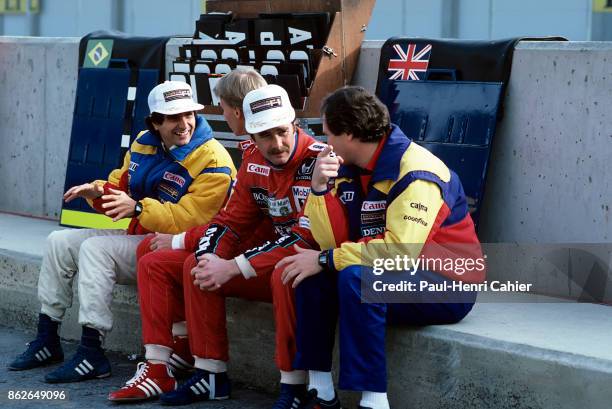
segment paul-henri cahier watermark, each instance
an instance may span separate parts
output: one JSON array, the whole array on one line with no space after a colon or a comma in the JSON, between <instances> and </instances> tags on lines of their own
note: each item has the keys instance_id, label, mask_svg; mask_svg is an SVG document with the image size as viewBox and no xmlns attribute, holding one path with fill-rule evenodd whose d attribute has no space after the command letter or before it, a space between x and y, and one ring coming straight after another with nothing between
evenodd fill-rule
<instances>
[{"instance_id":1,"label":"paul-henri cahier watermark","mask_svg":"<svg viewBox=\"0 0 612 409\"><path fill-rule=\"evenodd\" d=\"M370 244L362 253L361 278L362 302L404 303L444 303L471 302L478 296L480 302L556 302L563 301L612 303L612 276L611 272L612 244L524 244L510 243L478 244Z\"/></svg>"}]
</instances>

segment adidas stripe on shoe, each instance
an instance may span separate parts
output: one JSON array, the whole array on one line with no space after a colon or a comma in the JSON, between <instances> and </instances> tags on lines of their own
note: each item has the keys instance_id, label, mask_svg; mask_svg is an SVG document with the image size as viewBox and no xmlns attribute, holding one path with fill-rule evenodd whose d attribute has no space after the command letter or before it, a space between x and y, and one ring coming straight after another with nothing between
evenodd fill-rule
<instances>
[{"instance_id":1,"label":"adidas stripe on shoe","mask_svg":"<svg viewBox=\"0 0 612 409\"><path fill-rule=\"evenodd\" d=\"M174 391L166 393L160 396L161 403L165 405L176 405L174 406L184 405L199 401L214 400L223 400L229 398L231 386L227 373L213 373L197 368L195 374Z\"/></svg>"},{"instance_id":2,"label":"adidas stripe on shoe","mask_svg":"<svg viewBox=\"0 0 612 409\"><path fill-rule=\"evenodd\" d=\"M79 344L76 354L71 359L45 377L45 382L50 383L60 383L84 381L85 380L108 377L111 373L110 364L102 349L90 348Z\"/></svg>"},{"instance_id":3,"label":"adidas stripe on shoe","mask_svg":"<svg viewBox=\"0 0 612 409\"><path fill-rule=\"evenodd\" d=\"M155 398L164 393L175 390L177 386L176 381L171 372L165 363L155 364L147 361L138 364L136 374L131 379L127 381L124 387L116 391L109 393L108 400L115 402L140 401Z\"/></svg>"}]
</instances>

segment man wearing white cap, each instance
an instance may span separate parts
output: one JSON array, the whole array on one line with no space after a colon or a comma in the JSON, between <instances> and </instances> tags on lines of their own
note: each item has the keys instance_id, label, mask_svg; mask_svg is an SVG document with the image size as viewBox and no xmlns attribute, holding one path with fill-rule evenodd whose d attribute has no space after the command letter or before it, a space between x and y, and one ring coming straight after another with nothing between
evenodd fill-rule
<instances>
[{"instance_id":1,"label":"man wearing white cap","mask_svg":"<svg viewBox=\"0 0 612 409\"><path fill-rule=\"evenodd\" d=\"M235 175L235 169L229 153L212 136L212 130L206 121L194 112L204 107L193 101L191 88L187 83L167 81L153 88L149 95L148 102L151 114L146 119L148 130L141 132L126 154L121 168L111 172L106 182L100 180L70 188L63 196L66 203L79 197L85 199L93 208L117 221L123 218L132 218L127 231L121 229L101 230L97 229L59 230L49 235L38 284L39 299L42 304L36 339L28 344L28 349L9 365L10 370L24 370L63 361L64 357L58 333L59 326L66 310L72 303L72 285L78 271L79 319L83 331L80 345L74 357L46 376L45 381L50 383L73 382L110 376L110 365L102 348L103 336L112 329L113 321L110 306L115 283L134 284L136 279L136 248L148 232L178 233L209 221L226 201Z\"/></svg>"},{"instance_id":2,"label":"man wearing white cap","mask_svg":"<svg viewBox=\"0 0 612 409\"><path fill-rule=\"evenodd\" d=\"M225 297L234 297L273 303L276 328L276 363L281 373L281 394L273 409L297 408L306 395L306 372L293 370L292 362L295 351L295 325L292 288L282 284L280 273L274 270L275 263L287 255L296 254L293 245L297 243L306 248L318 248L310 233L308 220L302 216L303 201L308 194L315 160L323 146L294 125L295 114L285 90L277 85L269 85L249 92L242 104L246 131L250 134L254 144L245 150L236 185L228 204L210 223L176 236L172 243L192 253L183 265L184 303L191 351L194 355L196 371L192 377L176 389L170 387L160 398L162 403L175 406L197 401L227 399L230 395L230 387L227 371L229 357L225 310ZM256 230L262 238L260 242L254 243L253 237ZM257 247L245 249L245 242L250 242ZM133 385L149 378L143 374ZM155 395L154 391L149 391L146 397Z\"/></svg>"}]
</instances>

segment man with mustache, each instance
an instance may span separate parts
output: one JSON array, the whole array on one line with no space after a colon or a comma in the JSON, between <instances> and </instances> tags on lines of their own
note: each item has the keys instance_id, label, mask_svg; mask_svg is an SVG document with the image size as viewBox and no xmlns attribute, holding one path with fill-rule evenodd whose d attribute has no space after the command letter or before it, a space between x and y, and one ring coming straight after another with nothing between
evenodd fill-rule
<instances>
[{"instance_id":1,"label":"man with mustache","mask_svg":"<svg viewBox=\"0 0 612 409\"><path fill-rule=\"evenodd\" d=\"M162 257L153 252L140 259L139 266L139 283L159 295L150 299L172 298L168 309L157 302L146 303L152 308L143 308L143 334L152 334L146 350L154 352L147 356L147 370L138 374L124 389L110 394L109 399L119 401L151 398L161 394L162 404L181 405L197 401L227 399L231 393L226 365L229 360L225 310L225 297L234 297L273 303L276 323L276 362L281 372L281 395L275 405L276 409L287 409L300 404L306 393L305 371L293 371L292 362L295 353L293 295L292 289L282 284L279 272L274 270L275 263L287 255L295 254L292 244L318 249L310 233L308 220L300 214L308 194L316 156L323 146L294 125L295 114L285 90L277 85L270 85L248 92L242 105L246 131L251 135L253 144L245 149L235 188L227 205L209 224L165 240L166 246L171 240L176 256L187 258L184 265L164 263L168 256ZM190 347L195 359L196 370L193 376L177 389L163 370L157 370L156 361L167 361L170 350L161 348L166 342L158 334L168 336L168 329L177 311L185 307ZM181 285L184 292L184 301L176 291ZM153 382L159 389L146 387ZM163 277L182 277L171 281Z\"/></svg>"}]
</instances>

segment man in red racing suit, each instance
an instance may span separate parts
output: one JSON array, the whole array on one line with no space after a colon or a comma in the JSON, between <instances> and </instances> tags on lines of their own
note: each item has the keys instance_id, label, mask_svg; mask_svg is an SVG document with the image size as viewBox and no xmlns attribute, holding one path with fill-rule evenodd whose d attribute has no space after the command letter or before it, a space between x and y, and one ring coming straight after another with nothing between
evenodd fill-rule
<instances>
[{"instance_id":1,"label":"man in red racing suit","mask_svg":"<svg viewBox=\"0 0 612 409\"><path fill-rule=\"evenodd\" d=\"M143 337L149 362L167 361L172 347L171 326L184 309L191 351L195 359L196 373L176 390L160 388L165 393L160 397L163 403L178 405L201 400L223 399L229 397L229 382L226 371L229 358L224 299L228 296L273 303L276 328L276 362L281 372L281 395L275 407L288 409L305 394L306 372L293 370L292 363L295 352L295 319L293 292L290 286L283 285L280 275L273 267L279 260L295 253L294 244L308 248L318 248L309 230L309 221L301 213L309 192L316 156L325 147L292 124L295 116L285 91L277 86L268 86L248 93L243 106L247 131L253 136L254 145L246 147L234 190L227 205L210 223L173 237L171 250L158 250L141 256L139 262L139 289L143 327ZM264 105L271 98L276 98L280 105ZM140 248L141 254L149 250L146 241ZM164 382L152 379L158 386Z\"/></svg>"}]
</instances>

